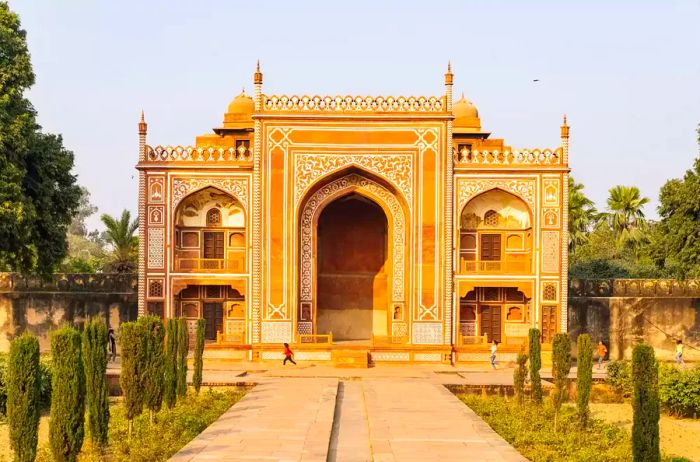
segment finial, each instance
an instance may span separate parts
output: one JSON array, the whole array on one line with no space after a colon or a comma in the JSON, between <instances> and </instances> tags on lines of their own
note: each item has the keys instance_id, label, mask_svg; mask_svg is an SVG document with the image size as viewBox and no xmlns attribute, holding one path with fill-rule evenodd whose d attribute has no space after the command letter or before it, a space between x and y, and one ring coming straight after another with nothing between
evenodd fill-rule
<instances>
[{"instance_id":1,"label":"finial","mask_svg":"<svg viewBox=\"0 0 700 462\"><path fill-rule=\"evenodd\" d=\"M451 73L452 72L451 67L451 62L452 61L448 60L448 73Z\"/></svg>"},{"instance_id":2,"label":"finial","mask_svg":"<svg viewBox=\"0 0 700 462\"><path fill-rule=\"evenodd\" d=\"M447 71L445 74L445 85L447 85L451 86L453 83L453 76L451 68L451 61L448 61L448 64Z\"/></svg>"},{"instance_id":3,"label":"finial","mask_svg":"<svg viewBox=\"0 0 700 462\"><path fill-rule=\"evenodd\" d=\"M564 138L568 138L569 136L569 132L570 128L567 123L567 118L565 113L563 116L563 122L561 128L561 137Z\"/></svg>"},{"instance_id":4,"label":"finial","mask_svg":"<svg viewBox=\"0 0 700 462\"><path fill-rule=\"evenodd\" d=\"M263 77L262 73L260 69L260 62L258 59L256 65L256 70L254 74L254 84L259 85L261 85L263 81Z\"/></svg>"},{"instance_id":5,"label":"finial","mask_svg":"<svg viewBox=\"0 0 700 462\"><path fill-rule=\"evenodd\" d=\"M143 122L145 122L145 117L143 108L141 112L141 117L140 121Z\"/></svg>"},{"instance_id":6,"label":"finial","mask_svg":"<svg viewBox=\"0 0 700 462\"><path fill-rule=\"evenodd\" d=\"M259 58L256 62L256 72L260 72L260 61Z\"/></svg>"},{"instance_id":7,"label":"finial","mask_svg":"<svg viewBox=\"0 0 700 462\"><path fill-rule=\"evenodd\" d=\"M565 113L563 116L563 125L567 125L567 118Z\"/></svg>"},{"instance_id":8,"label":"finial","mask_svg":"<svg viewBox=\"0 0 700 462\"><path fill-rule=\"evenodd\" d=\"M139 131L139 135L143 135L145 136L147 132L147 124L145 121L145 117L143 109L141 112L141 117L138 125Z\"/></svg>"},{"instance_id":9,"label":"finial","mask_svg":"<svg viewBox=\"0 0 700 462\"><path fill-rule=\"evenodd\" d=\"M460 99L465 99L465 95L463 91L462 90Z\"/></svg>"}]
</instances>

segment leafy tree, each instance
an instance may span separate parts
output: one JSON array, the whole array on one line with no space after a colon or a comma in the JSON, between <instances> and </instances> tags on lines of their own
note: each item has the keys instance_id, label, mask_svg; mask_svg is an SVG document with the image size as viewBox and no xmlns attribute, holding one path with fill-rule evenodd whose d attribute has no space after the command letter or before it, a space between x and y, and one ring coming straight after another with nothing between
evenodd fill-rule
<instances>
[{"instance_id":1,"label":"leafy tree","mask_svg":"<svg viewBox=\"0 0 700 462\"><path fill-rule=\"evenodd\" d=\"M540 375L541 363L541 350L540 339L541 337L539 329L531 328L528 333L529 341L530 373L530 377L532 388L532 399L538 404L542 404L542 387Z\"/></svg>"},{"instance_id":2,"label":"leafy tree","mask_svg":"<svg viewBox=\"0 0 700 462\"><path fill-rule=\"evenodd\" d=\"M110 415L108 397L108 388L106 380L106 372L108 360L108 329L104 318L93 318L88 320L84 327L82 343L85 366L88 418L89 435L93 444L100 448L106 447L108 439L108 428Z\"/></svg>"},{"instance_id":3,"label":"leafy tree","mask_svg":"<svg viewBox=\"0 0 700 462\"><path fill-rule=\"evenodd\" d=\"M556 333L553 339L552 346L552 374L554 381L555 388L552 395L555 412L554 425L555 432L557 429L557 424L559 411L568 394L568 376L571 366L571 357L570 353L571 347L571 343L569 335L565 333Z\"/></svg>"},{"instance_id":4,"label":"leafy tree","mask_svg":"<svg viewBox=\"0 0 700 462\"><path fill-rule=\"evenodd\" d=\"M113 271L122 273L135 271L138 247L138 238L135 234L138 227L138 218L132 221L130 211L124 210L120 218L115 218L107 214L101 215L101 220L106 228L106 238L112 249L111 261L108 267Z\"/></svg>"},{"instance_id":5,"label":"leafy tree","mask_svg":"<svg viewBox=\"0 0 700 462\"><path fill-rule=\"evenodd\" d=\"M617 242L620 247L628 245L635 247L644 242L646 223L643 208L649 201L647 197L642 197L638 188L634 186L629 187L617 185L609 190L610 195L607 201L608 209L607 217L610 224L616 237Z\"/></svg>"},{"instance_id":6,"label":"leafy tree","mask_svg":"<svg viewBox=\"0 0 700 462\"><path fill-rule=\"evenodd\" d=\"M188 341L188 335L187 322L186 318L179 318L178 334L177 339L177 393L178 397L184 398L187 390L187 357L189 348Z\"/></svg>"},{"instance_id":7,"label":"leafy tree","mask_svg":"<svg viewBox=\"0 0 700 462\"><path fill-rule=\"evenodd\" d=\"M78 208L72 220L67 234L68 252L66 257L58 269L59 271L67 273L94 273L103 270L107 256L105 250L106 243L104 237L96 230L89 232L85 220L96 212L97 208L90 201L90 193L86 188L80 187L81 194Z\"/></svg>"},{"instance_id":8,"label":"leafy tree","mask_svg":"<svg viewBox=\"0 0 700 462\"><path fill-rule=\"evenodd\" d=\"M150 315L141 317L137 320L142 326L146 340L145 344L146 348L146 366L144 371L143 382L144 404L149 409L151 423L153 423L155 414L161 409L163 399L164 383L164 372L165 362L164 347L165 333L163 323L159 317Z\"/></svg>"},{"instance_id":9,"label":"leafy tree","mask_svg":"<svg viewBox=\"0 0 700 462\"><path fill-rule=\"evenodd\" d=\"M520 351L517 356L516 361L517 364L514 370L514 392L517 400L519 404L523 403L525 391L525 383L528 371L527 364L528 355L522 351Z\"/></svg>"},{"instance_id":10,"label":"leafy tree","mask_svg":"<svg viewBox=\"0 0 700 462\"><path fill-rule=\"evenodd\" d=\"M133 430L133 419L142 413L144 402L143 388L146 363L146 342L147 338L142 324L135 321L124 323L120 326L120 333L122 353L122 361L120 377L120 384L123 395L123 401L129 423L128 433L130 438Z\"/></svg>"},{"instance_id":11,"label":"leafy tree","mask_svg":"<svg viewBox=\"0 0 700 462\"><path fill-rule=\"evenodd\" d=\"M658 368L653 347L645 344L639 344L634 347L632 357L633 393L633 416L632 439L633 461L638 462L657 462L661 460L660 454L659 421L660 416L658 382Z\"/></svg>"},{"instance_id":12,"label":"leafy tree","mask_svg":"<svg viewBox=\"0 0 700 462\"><path fill-rule=\"evenodd\" d=\"M575 182L572 176L569 176L569 249L573 254L578 246L588 241L588 235L594 225L598 219L598 213L592 200L585 196L583 192L584 185Z\"/></svg>"},{"instance_id":13,"label":"leafy tree","mask_svg":"<svg viewBox=\"0 0 700 462\"><path fill-rule=\"evenodd\" d=\"M177 384L178 376L177 372L178 330L179 323L177 319L169 319L167 324L166 345L164 372L164 383L163 398L168 408L174 408L177 398Z\"/></svg>"},{"instance_id":14,"label":"leafy tree","mask_svg":"<svg viewBox=\"0 0 700 462\"><path fill-rule=\"evenodd\" d=\"M205 328L205 319L198 319L196 329L196 337L194 355L194 362L193 383L196 394L199 394L200 388L202 383L203 361L204 340Z\"/></svg>"},{"instance_id":15,"label":"leafy tree","mask_svg":"<svg viewBox=\"0 0 700 462\"><path fill-rule=\"evenodd\" d=\"M86 387L81 345L81 334L72 327L63 327L51 333L51 350L53 362L52 393L49 436L51 449L54 459L59 462L75 462L83 444L84 434L85 394Z\"/></svg>"},{"instance_id":16,"label":"leafy tree","mask_svg":"<svg viewBox=\"0 0 700 462\"><path fill-rule=\"evenodd\" d=\"M40 386L39 343L37 338L25 333L12 341L10 348L7 376L7 414L10 438L10 445L15 455L13 459L17 462L31 462L35 459L37 450L40 402Z\"/></svg>"},{"instance_id":17,"label":"leafy tree","mask_svg":"<svg viewBox=\"0 0 700 462\"><path fill-rule=\"evenodd\" d=\"M582 427L587 427L590 416L589 402L592 383L592 348L589 334L582 334L578 336L577 343L577 409L579 421Z\"/></svg>"},{"instance_id":18,"label":"leafy tree","mask_svg":"<svg viewBox=\"0 0 700 462\"><path fill-rule=\"evenodd\" d=\"M66 232L79 200L80 192L74 175L70 173L73 166L73 154L64 148L61 137L41 132L41 128L36 122L36 112L24 94L34 83L34 76L27 47L25 31L21 29L18 17L9 8L6 2L0 2L0 46L2 50L0 58L0 271L39 272L47 277L63 259L67 251Z\"/></svg>"}]
</instances>

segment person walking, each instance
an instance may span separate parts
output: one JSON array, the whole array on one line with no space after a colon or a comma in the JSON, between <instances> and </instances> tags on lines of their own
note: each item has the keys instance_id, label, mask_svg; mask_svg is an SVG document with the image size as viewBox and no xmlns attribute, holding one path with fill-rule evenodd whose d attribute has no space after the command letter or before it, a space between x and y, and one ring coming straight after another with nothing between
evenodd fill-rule
<instances>
[{"instance_id":1,"label":"person walking","mask_svg":"<svg viewBox=\"0 0 700 462\"><path fill-rule=\"evenodd\" d=\"M490 357L490 362L493 369L496 369L496 358L497 348L498 342L495 340L493 340L490 351L491 352Z\"/></svg>"},{"instance_id":2,"label":"person walking","mask_svg":"<svg viewBox=\"0 0 700 462\"><path fill-rule=\"evenodd\" d=\"M676 345L676 352L675 357L676 363L680 365L684 364L683 353L684 347L683 343L681 339L678 339Z\"/></svg>"},{"instance_id":3,"label":"person walking","mask_svg":"<svg viewBox=\"0 0 700 462\"><path fill-rule=\"evenodd\" d=\"M294 354L290 347L288 343L284 343L284 354L285 358L283 361L283 365L286 365L287 361L289 361L293 364L295 365L297 364L294 360L293 358Z\"/></svg>"},{"instance_id":4,"label":"person walking","mask_svg":"<svg viewBox=\"0 0 700 462\"><path fill-rule=\"evenodd\" d=\"M114 330L115 329L109 328L108 333L109 350L110 356L110 361L116 361L117 354L116 349L116 340Z\"/></svg>"},{"instance_id":5,"label":"person walking","mask_svg":"<svg viewBox=\"0 0 700 462\"><path fill-rule=\"evenodd\" d=\"M598 367L596 368L600 369L607 353L607 348L603 342L599 340L598 347Z\"/></svg>"}]
</instances>

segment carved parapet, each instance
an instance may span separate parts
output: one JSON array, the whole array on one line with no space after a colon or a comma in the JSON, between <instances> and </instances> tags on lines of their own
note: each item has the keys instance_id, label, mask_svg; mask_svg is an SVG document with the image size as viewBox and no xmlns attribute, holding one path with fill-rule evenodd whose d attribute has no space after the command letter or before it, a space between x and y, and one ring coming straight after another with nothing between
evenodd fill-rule
<instances>
[{"instance_id":1,"label":"carved parapet","mask_svg":"<svg viewBox=\"0 0 700 462\"><path fill-rule=\"evenodd\" d=\"M447 109L445 97L405 96L392 97L372 96L331 96L263 95L263 111L272 112L306 112L339 113L445 113Z\"/></svg>"},{"instance_id":2,"label":"carved parapet","mask_svg":"<svg viewBox=\"0 0 700 462\"><path fill-rule=\"evenodd\" d=\"M464 148L454 153L455 169L480 167L481 169L485 165L499 167L524 166L554 166L559 167L564 165L562 148L558 148L554 150L548 149L538 149L506 150L502 151L496 150L491 151L485 150L471 150Z\"/></svg>"},{"instance_id":3,"label":"carved parapet","mask_svg":"<svg viewBox=\"0 0 700 462\"><path fill-rule=\"evenodd\" d=\"M54 274L48 281L37 276L28 276L12 273L0 273L0 291L5 292L76 292L132 294L136 292L137 284L137 276L133 274Z\"/></svg>"},{"instance_id":4,"label":"carved parapet","mask_svg":"<svg viewBox=\"0 0 700 462\"><path fill-rule=\"evenodd\" d=\"M569 284L570 296L575 297L690 297L700 297L700 280L688 280L684 281L668 279L613 279L593 280L571 279Z\"/></svg>"},{"instance_id":5,"label":"carved parapet","mask_svg":"<svg viewBox=\"0 0 700 462\"><path fill-rule=\"evenodd\" d=\"M221 147L165 146L146 146L146 162L163 163L252 163L252 153L250 149L242 144L238 146L225 148Z\"/></svg>"}]
</instances>

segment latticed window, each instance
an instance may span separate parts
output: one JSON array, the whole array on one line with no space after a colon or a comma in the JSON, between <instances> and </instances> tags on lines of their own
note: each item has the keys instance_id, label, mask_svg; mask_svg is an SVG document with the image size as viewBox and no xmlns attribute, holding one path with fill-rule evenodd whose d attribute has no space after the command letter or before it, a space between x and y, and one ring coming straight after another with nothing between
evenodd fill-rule
<instances>
[{"instance_id":1,"label":"latticed window","mask_svg":"<svg viewBox=\"0 0 700 462\"><path fill-rule=\"evenodd\" d=\"M206 222L207 226L220 226L222 221L220 209L215 208L208 210L206 217Z\"/></svg>"},{"instance_id":2,"label":"latticed window","mask_svg":"<svg viewBox=\"0 0 700 462\"><path fill-rule=\"evenodd\" d=\"M148 293L149 297L156 298L163 298L163 283L158 280L153 280L149 282L148 289Z\"/></svg>"},{"instance_id":3,"label":"latticed window","mask_svg":"<svg viewBox=\"0 0 700 462\"><path fill-rule=\"evenodd\" d=\"M164 303L162 302L148 302L146 307L148 314L160 317L162 320L164 317Z\"/></svg>"},{"instance_id":4,"label":"latticed window","mask_svg":"<svg viewBox=\"0 0 700 462\"><path fill-rule=\"evenodd\" d=\"M544 285L542 297L544 301L556 301L557 297L557 289L555 284L549 283Z\"/></svg>"},{"instance_id":5,"label":"latticed window","mask_svg":"<svg viewBox=\"0 0 700 462\"><path fill-rule=\"evenodd\" d=\"M485 225L490 226L497 226L499 222L499 213L493 210L490 210L485 213L484 217L484 221Z\"/></svg>"}]
</instances>

